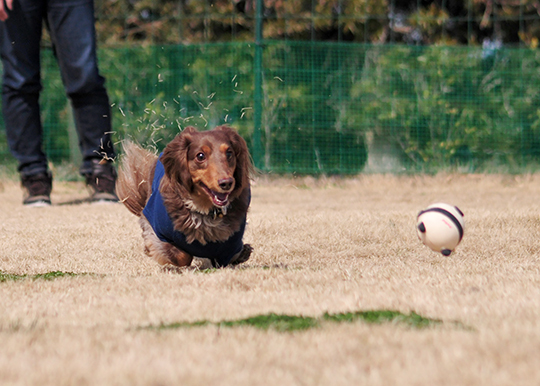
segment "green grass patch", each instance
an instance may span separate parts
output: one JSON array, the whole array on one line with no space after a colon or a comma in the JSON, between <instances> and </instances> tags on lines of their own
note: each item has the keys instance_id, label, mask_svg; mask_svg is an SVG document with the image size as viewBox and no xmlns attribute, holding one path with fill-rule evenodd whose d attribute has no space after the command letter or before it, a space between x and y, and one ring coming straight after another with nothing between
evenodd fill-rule
<instances>
[{"instance_id":1,"label":"green grass patch","mask_svg":"<svg viewBox=\"0 0 540 386\"><path fill-rule=\"evenodd\" d=\"M40 279L45 280L53 280L58 278L67 277L72 277L84 275L88 275L84 273L82 274L78 274L69 272L53 271L54 272L50 272L42 274L37 274L32 276L32 279L36 280Z\"/></svg>"},{"instance_id":2,"label":"green grass patch","mask_svg":"<svg viewBox=\"0 0 540 386\"><path fill-rule=\"evenodd\" d=\"M302 316L293 316L270 313L265 315L259 315L234 321L225 321L218 324L221 326L227 327L244 326L249 326L265 330L271 329L282 332L287 332L291 331L304 330L319 326L319 320L315 318Z\"/></svg>"},{"instance_id":3,"label":"green grass patch","mask_svg":"<svg viewBox=\"0 0 540 386\"><path fill-rule=\"evenodd\" d=\"M204 269L196 271L196 273L205 274L210 274L215 273L220 271L220 269L216 268L206 268L208 269Z\"/></svg>"},{"instance_id":4,"label":"green grass patch","mask_svg":"<svg viewBox=\"0 0 540 386\"><path fill-rule=\"evenodd\" d=\"M39 280L53 280L58 278L67 277L72 277L84 275L89 275L86 273L82 273L78 274L76 273L56 271L44 273L43 274L27 275L26 274L22 275L13 274L5 273L0 271L0 282L14 281L26 279Z\"/></svg>"},{"instance_id":5,"label":"green grass patch","mask_svg":"<svg viewBox=\"0 0 540 386\"><path fill-rule=\"evenodd\" d=\"M271 313L264 315L259 315L243 319L228 321L217 322L217 323L207 321L185 322L179 322L167 324L161 324L154 326L143 327L143 329L163 330L183 328L199 327L213 325L220 327L228 327L249 326L265 330L272 329L282 332L301 330L305 330L319 325L319 321L315 318L299 316L282 315Z\"/></svg>"},{"instance_id":6,"label":"green grass patch","mask_svg":"<svg viewBox=\"0 0 540 386\"><path fill-rule=\"evenodd\" d=\"M404 325L412 328L419 329L440 325L444 322L443 321L424 317L414 312L408 314L404 314L398 311L386 310L370 310L345 313L332 314L326 313L321 317L311 317L279 314L271 313L262 315L258 315L243 319L218 322L203 321L189 322L182 322L153 326L143 327L143 329L163 330L170 329L197 327L212 325L220 327L231 327L248 326L264 330L271 329L280 332L286 332L301 331L319 327L323 322L336 323L351 323L359 321L372 324L392 323Z\"/></svg>"},{"instance_id":7,"label":"green grass patch","mask_svg":"<svg viewBox=\"0 0 540 386\"><path fill-rule=\"evenodd\" d=\"M408 314L404 314L398 311L386 310L373 310L371 311L361 311L345 313L333 314L324 313L323 318L325 320L335 322L353 322L360 320L369 323L378 324L391 322L392 323L398 323L405 324L411 327L418 328L424 328L440 324L442 324L441 320L432 319L424 317L414 312Z\"/></svg>"},{"instance_id":8,"label":"green grass patch","mask_svg":"<svg viewBox=\"0 0 540 386\"><path fill-rule=\"evenodd\" d=\"M196 322L177 322L168 324L164 324L162 323L156 326L151 326L143 327L143 329L163 330L184 328L199 327L210 325L211 323L207 321L198 321Z\"/></svg>"},{"instance_id":9,"label":"green grass patch","mask_svg":"<svg viewBox=\"0 0 540 386\"><path fill-rule=\"evenodd\" d=\"M0 272L0 282L14 281L23 279L27 277L27 275L19 275L6 273Z\"/></svg>"}]
</instances>

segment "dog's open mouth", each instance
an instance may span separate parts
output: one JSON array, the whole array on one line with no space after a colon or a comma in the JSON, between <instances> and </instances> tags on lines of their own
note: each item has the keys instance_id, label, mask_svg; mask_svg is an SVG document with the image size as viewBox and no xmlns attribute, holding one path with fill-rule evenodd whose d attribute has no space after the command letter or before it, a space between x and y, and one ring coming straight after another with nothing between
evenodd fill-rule
<instances>
[{"instance_id":1,"label":"dog's open mouth","mask_svg":"<svg viewBox=\"0 0 540 386\"><path fill-rule=\"evenodd\" d=\"M228 205L229 199L229 194L231 193L223 193L214 191L207 187L205 184L202 183L200 184L207 193L211 198L215 206L220 207L224 207Z\"/></svg>"}]
</instances>

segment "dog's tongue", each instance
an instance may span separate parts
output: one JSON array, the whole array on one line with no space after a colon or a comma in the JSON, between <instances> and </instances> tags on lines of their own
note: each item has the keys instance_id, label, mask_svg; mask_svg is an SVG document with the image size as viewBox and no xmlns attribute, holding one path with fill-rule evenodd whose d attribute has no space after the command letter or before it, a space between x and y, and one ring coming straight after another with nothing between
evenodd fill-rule
<instances>
[{"instance_id":1,"label":"dog's tongue","mask_svg":"<svg viewBox=\"0 0 540 386\"><path fill-rule=\"evenodd\" d=\"M229 193L220 193L213 191L213 200L215 205L218 206L224 206L227 204Z\"/></svg>"}]
</instances>

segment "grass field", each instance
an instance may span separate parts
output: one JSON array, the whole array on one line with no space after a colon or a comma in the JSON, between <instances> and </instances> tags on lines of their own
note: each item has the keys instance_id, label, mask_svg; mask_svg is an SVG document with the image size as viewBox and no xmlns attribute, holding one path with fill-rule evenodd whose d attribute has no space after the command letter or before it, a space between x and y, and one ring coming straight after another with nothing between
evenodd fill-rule
<instances>
[{"instance_id":1,"label":"grass field","mask_svg":"<svg viewBox=\"0 0 540 386\"><path fill-rule=\"evenodd\" d=\"M52 208L22 208L20 187L13 181L3 180L0 189L0 385L472 385L540 385L540 175L448 175L412 176L367 175L352 179L260 179L255 182L246 239L255 249L251 259L239 268L179 273L164 271L144 255L137 219L120 204L101 205L79 202L87 196L82 183L56 182ZM448 258L430 251L419 242L414 229L417 211L438 200L458 205L466 215L465 237L455 253Z\"/></svg>"}]
</instances>

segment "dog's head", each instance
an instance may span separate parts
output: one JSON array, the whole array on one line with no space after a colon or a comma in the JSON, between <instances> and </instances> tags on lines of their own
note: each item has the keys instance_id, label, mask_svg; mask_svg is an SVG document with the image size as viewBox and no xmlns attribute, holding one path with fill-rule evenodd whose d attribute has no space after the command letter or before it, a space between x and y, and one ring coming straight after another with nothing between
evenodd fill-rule
<instances>
[{"instance_id":1,"label":"dog's head","mask_svg":"<svg viewBox=\"0 0 540 386\"><path fill-rule=\"evenodd\" d=\"M192 127L188 127L166 146L161 160L170 183L182 194L188 194L195 205L202 210L208 210L212 207L226 207L232 201L239 196L244 189L249 186L250 177L252 166L246 143L238 133L228 126L219 126L213 130L200 132Z\"/></svg>"}]
</instances>

